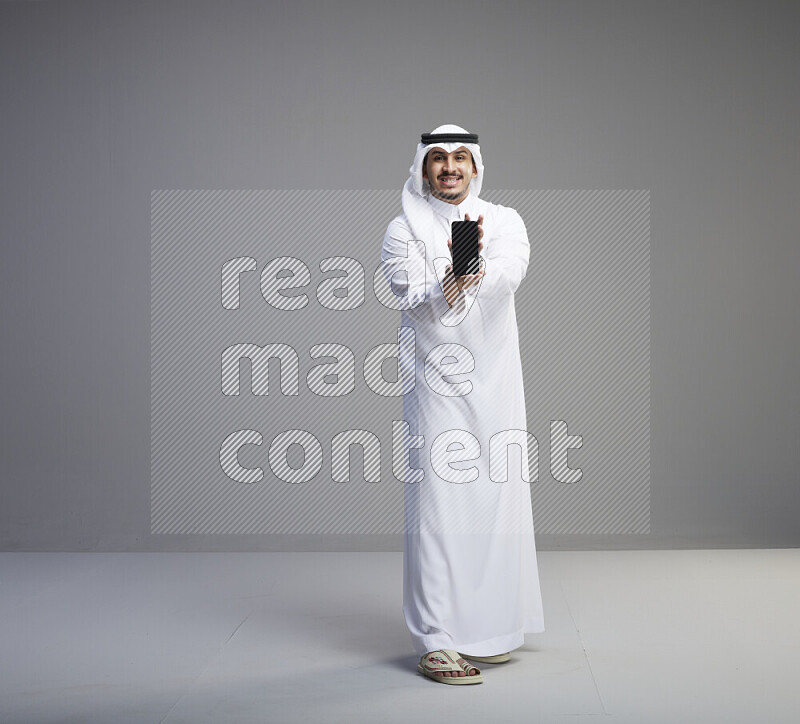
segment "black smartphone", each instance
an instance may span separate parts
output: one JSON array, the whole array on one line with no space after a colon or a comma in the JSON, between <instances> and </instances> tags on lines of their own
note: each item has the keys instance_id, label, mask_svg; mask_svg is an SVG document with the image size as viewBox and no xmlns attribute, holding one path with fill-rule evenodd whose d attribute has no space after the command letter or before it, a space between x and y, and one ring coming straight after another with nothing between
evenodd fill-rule
<instances>
[{"instance_id":1,"label":"black smartphone","mask_svg":"<svg viewBox=\"0 0 800 724\"><path fill-rule=\"evenodd\" d=\"M463 276L467 274L476 274L479 270L479 232L478 221L453 221L451 227L451 231L453 266L453 275L458 276Z\"/></svg>"}]
</instances>

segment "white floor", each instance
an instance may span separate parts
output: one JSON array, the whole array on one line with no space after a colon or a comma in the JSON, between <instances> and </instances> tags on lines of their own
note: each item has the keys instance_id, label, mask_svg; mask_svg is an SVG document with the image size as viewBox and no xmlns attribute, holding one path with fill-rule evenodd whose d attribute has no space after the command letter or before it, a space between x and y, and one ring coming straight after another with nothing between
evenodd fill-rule
<instances>
[{"instance_id":1,"label":"white floor","mask_svg":"<svg viewBox=\"0 0 800 724\"><path fill-rule=\"evenodd\" d=\"M416 661L401 613L402 571L399 553L0 553L0 723L173 724L422 722L429 723L513 722L754 723L780 724L800 721L800 549L748 550L539 552L547 632L529 635L508 664L483 666L484 685L448 687L416 674Z\"/></svg>"}]
</instances>

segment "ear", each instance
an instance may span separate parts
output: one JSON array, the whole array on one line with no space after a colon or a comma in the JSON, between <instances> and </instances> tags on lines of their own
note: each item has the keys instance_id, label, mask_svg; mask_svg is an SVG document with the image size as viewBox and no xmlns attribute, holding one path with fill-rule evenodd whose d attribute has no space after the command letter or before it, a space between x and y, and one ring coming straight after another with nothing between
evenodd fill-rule
<instances>
[{"instance_id":1,"label":"ear","mask_svg":"<svg viewBox=\"0 0 800 724\"><path fill-rule=\"evenodd\" d=\"M473 167L473 171L472 176L473 178L477 177L478 173L475 161L474 162L474 158L472 163Z\"/></svg>"},{"instance_id":2,"label":"ear","mask_svg":"<svg viewBox=\"0 0 800 724\"><path fill-rule=\"evenodd\" d=\"M428 157L429 153L426 153L423 159L422 164L422 175L423 179L428 179L427 166Z\"/></svg>"}]
</instances>

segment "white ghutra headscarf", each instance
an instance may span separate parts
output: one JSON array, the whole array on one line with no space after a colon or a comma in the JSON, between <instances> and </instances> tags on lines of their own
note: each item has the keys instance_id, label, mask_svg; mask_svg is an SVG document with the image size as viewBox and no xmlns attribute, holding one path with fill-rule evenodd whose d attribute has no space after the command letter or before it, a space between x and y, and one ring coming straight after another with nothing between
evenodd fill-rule
<instances>
[{"instance_id":1,"label":"white ghutra headscarf","mask_svg":"<svg viewBox=\"0 0 800 724\"><path fill-rule=\"evenodd\" d=\"M456 125L446 124L439 127L429 134L422 134L410 172L410 176L403 187L402 196L402 207L415 239L423 241L427 250L431 250L437 223L434 210L428 202L430 187L428 180L423 178L422 172L425 156L433 147L439 147L450 153L462 147L467 148L471 153L478 174L470 180L470 194L478 198L482 185L484 168L477 136ZM447 311L439 320L446 326L455 326L466 316L474 301L480 285L471 287L458 297L454 306Z\"/></svg>"},{"instance_id":2,"label":"white ghutra headscarf","mask_svg":"<svg viewBox=\"0 0 800 724\"><path fill-rule=\"evenodd\" d=\"M409 170L411 175L403 187L402 196L402 207L416 238L427 243L432 239L432 232L435 221L434 212L426 200L430 192L430 186L427 179L423 179L423 163L426 155L433 147L439 147L450 153L463 146L470 151L477 170L477 176L470 180L470 193L477 197L482 186L484 168L477 136L456 125L446 124L437 128L429 134L422 134L421 141L418 145L413 163Z\"/></svg>"}]
</instances>

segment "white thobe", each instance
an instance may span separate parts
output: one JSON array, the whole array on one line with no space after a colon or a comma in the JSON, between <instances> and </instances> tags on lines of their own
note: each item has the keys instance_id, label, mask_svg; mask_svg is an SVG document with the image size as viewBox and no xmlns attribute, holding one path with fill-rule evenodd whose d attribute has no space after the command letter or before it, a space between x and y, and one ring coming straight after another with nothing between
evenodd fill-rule
<instances>
[{"instance_id":1,"label":"white thobe","mask_svg":"<svg viewBox=\"0 0 800 724\"><path fill-rule=\"evenodd\" d=\"M524 634L545 630L535 548L526 439L526 415L514 295L527 270L530 248L523 220L515 210L489 203L471 194L457 206L427 195L436 221L422 255L405 214L389 223L382 249L383 270L398 296L407 295L413 307L402 312L401 325L414 330L414 347L400 345L400 370L404 380L414 379L414 389L404 394L403 416L407 426L408 464L424 474L418 483L404 476L404 557L403 612L417 656L443 647L478 656L508 652L524 644ZM438 281L452 257L447 245L452 220L463 220L467 212L473 221L483 214L485 274L479 287L464 290L451 311Z\"/></svg>"}]
</instances>

